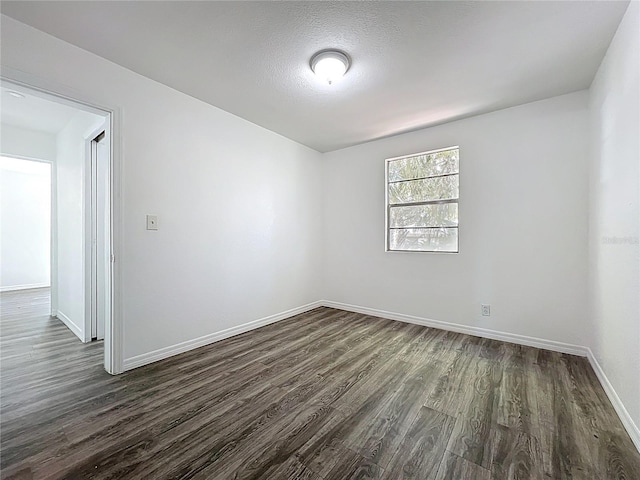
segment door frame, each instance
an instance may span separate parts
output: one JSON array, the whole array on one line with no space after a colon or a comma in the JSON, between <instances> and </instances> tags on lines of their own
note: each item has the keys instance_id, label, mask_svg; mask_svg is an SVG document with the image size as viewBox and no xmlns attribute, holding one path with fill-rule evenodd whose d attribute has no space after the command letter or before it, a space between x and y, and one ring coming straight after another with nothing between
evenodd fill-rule
<instances>
[{"instance_id":1,"label":"door frame","mask_svg":"<svg viewBox=\"0 0 640 480\"><path fill-rule=\"evenodd\" d=\"M104 354L104 367L107 372L114 375L123 372L123 349L122 272L123 223L124 202L122 192L123 179L122 156L122 111L121 106L99 102L94 95L88 96L66 86L8 67L3 67L0 77L2 83L9 84L12 89L67 105L106 117L105 122L109 132L110 165L109 166L110 188L109 197L111 218L109 227L111 238L110 282L111 286L111 314L105 323Z\"/></svg>"},{"instance_id":2,"label":"door frame","mask_svg":"<svg viewBox=\"0 0 640 480\"><path fill-rule=\"evenodd\" d=\"M93 296L95 283L98 279L97 258L94 258L94 249L92 244L96 217L97 195L94 173L94 159L97 154L94 150L94 140L103 133L108 142L110 136L108 119L106 121L84 138L85 144L85 150L84 167L85 171L84 182L84 242L84 257L85 277L84 281L85 307L85 343L93 340L93 324L98 312L97 297ZM107 268L109 279L111 276L111 259ZM112 252L111 245L107 245L108 249Z\"/></svg>"}]
</instances>

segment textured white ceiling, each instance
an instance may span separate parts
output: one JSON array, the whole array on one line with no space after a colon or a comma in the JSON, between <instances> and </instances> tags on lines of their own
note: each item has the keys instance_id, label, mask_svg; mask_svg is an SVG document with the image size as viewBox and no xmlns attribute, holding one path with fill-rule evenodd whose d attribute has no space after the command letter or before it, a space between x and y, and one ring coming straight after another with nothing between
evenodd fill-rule
<instances>
[{"instance_id":1,"label":"textured white ceiling","mask_svg":"<svg viewBox=\"0 0 640 480\"><path fill-rule=\"evenodd\" d=\"M0 88L0 100L1 104L0 115L0 123L18 127L52 134L56 134L65 127L72 117L79 111L68 106L31 95L25 92L25 90L19 87L7 86L3 84ZM12 90L18 90L24 94L25 98L15 98L7 93Z\"/></svg>"},{"instance_id":2,"label":"textured white ceiling","mask_svg":"<svg viewBox=\"0 0 640 480\"><path fill-rule=\"evenodd\" d=\"M323 152L452 120L587 88L590 84L629 1L393 2L59 2L1 1L3 13L188 94ZM348 52L354 63L342 82L326 86L311 73L308 60L317 50L335 47Z\"/></svg>"}]
</instances>

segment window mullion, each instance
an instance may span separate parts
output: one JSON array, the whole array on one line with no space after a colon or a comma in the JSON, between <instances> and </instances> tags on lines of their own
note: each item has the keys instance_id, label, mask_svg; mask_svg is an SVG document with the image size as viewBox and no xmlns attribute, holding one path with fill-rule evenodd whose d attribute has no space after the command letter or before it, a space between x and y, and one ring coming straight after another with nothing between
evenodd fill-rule
<instances>
[{"instance_id":1,"label":"window mullion","mask_svg":"<svg viewBox=\"0 0 640 480\"><path fill-rule=\"evenodd\" d=\"M394 204L389 204L389 208L404 207L411 206L434 205L449 204L458 203L460 199L451 199L433 200L417 202L400 203Z\"/></svg>"},{"instance_id":2,"label":"window mullion","mask_svg":"<svg viewBox=\"0 0 640 480\"><path fill-rule=\"evenodd\" d=\"M391 184L395 184L399 183L415 181L428 179L433 178L439 178L459 175L459 171L454 173L450 173L438 175L433 175L421 177L406 179L389 181L388 183Z\"/></svg>"}]
</instances>

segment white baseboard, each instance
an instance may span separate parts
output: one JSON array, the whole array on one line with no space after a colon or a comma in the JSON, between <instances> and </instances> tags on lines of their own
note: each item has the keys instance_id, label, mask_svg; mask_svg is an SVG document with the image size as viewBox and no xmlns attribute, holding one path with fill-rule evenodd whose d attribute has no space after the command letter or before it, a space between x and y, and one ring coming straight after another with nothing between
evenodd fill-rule
<instances>
[{"instance_id":1,"label":"white baseboard","mask_svg":"<svg viewBox=\"0 0 640 480\"><path fill-rule=\"evenodd\" d=\"M127 371L197 348L252 330L274 323L279 321L314 309L323 305L319 300L305 305L272 315L237 326L180 343L129 358L125 359L123 363L123 370Z\"/></svg>"},{"instance_id":2,"label":"white baseboard","mask_svg":"<svg viewBox=\"0 0 640 480\"><path fill-rule=\"evenodd\" d=\"M55 317L59 319L84 343L84 338L82 330L67 316L62 312L58 311Z\"/></svg>"},{"instance_id":3,"label":"white baseboard","mask_svg":"<svg viewBox=\"0 0 640 480\"><path fill-rule=\"evenodd\" d=\"M587 349L588 353L587 357L598 379L614 408L625 428L639 452L640 452L640 430L633 420L610 382L601 366L595 357L591 349Z\"/></svg>"},{"instance_id":4,"label":"white baseboard","mask_svg":"<svg viewBox=\"0 0 640 480\"><path fill-rule=\"evenodd\" d=\"M0 287L0 292L5 292L23 290L41 288L50 287L50 283L37 283L35 284L16 285Z\"/></svg>"},{"instance_id":5,"label":"white baseboard","mask_svg":"<svg viewBox=\"0 0 640 480\"><path fill-rule=\"evenodd\" d=\"M587 347L533 337L465 325L431 319L381 310L371 308L331 301L323 300L321 305L333 308L375 316L383 318L435 328L465 334L523 345L569 354L586 357L588 353Z\"/></svg>"}]
</instances>

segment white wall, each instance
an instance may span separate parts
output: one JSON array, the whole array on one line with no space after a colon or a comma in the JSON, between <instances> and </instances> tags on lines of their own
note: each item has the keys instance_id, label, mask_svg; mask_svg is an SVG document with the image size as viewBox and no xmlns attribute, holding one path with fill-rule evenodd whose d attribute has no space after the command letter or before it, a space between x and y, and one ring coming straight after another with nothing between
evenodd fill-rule
<instances>
[{"instance_id":1,"label":"white wall","mask_svg":"<svg viewBox=\"0 0 640 480\"><path fill-rule=\"evenodd\" d=\"M27 158L43 160L51 162L55 161L56 151L56 142L55 135L48 133L26 129L2 123L0 126L0 152L4 154Z\"/></svg>"},{"instance_id":2,"label":"white wall","mask_svg":"<svg viewBox=\"0 0 640 480\"><path fill-rule=\"evenodd\" d=\"M85 139L105 122L105 118L79 110L56 136L57 150L55 166L57 207L57 277L55 298L56 313L82 341L90 340L90 333L85 330L85 260L84 256L85 246L85 225L87 212L85 207L86 151Z\"/></svg>"},{"instance_id":3,"label":"white wall","mask_svg":"<svg viewBox=\"0 0 640 480\"><path fill-rule=\"evenodd\" d=\"M5 291L30 288L45 287L50 285L50 259L51 167L50 163L0 157L0 291Z\"/></svg>"},{"instance_id":4,"label":"white wall","mask_svg":"<svg viewBox=\"0 0 640 480\"><path fill-rule=\"evenodd\" d=\"M589 256L590 276L590 312L594 334L591 346L595 356L635 424L636 442L640 442L640 329L640 88L639 72L640 68L640 4L631 2L596 76L590 90L591 133L590 246Z\"/></svg>"},{"instance_id":5,"label":"white wall","mask_svg":"<svg viewBox=\"0 0 640 480\"><path fill-rule=\"evenodd\" d=\"M2 66L17 70L100 103L118 108L122 117L123 183L123 250L116 259L122 270L122 282L125 359L226 329L318 300L322 245L321 156L317 152L38 31L2 15ZM149 213L159 215L159 231L145 231L145 217Z\"/></svg>"},{"instance_id":6,"label":"white wall","mask_svg":"<svg viewBox=\"0 0 640 480\"><path fill-rule=\"evenodd\" d=\"M348 148L325 155L325 264L324 299L435 320L579 345L588 345L587 302L587 259L588 133L587 92L583 91ZM460 145L460 254L385 252L385 197L384 159L453 145ZM491 304L491 317L480 316L480 303Z\"/></svg>"}]
</instances>

